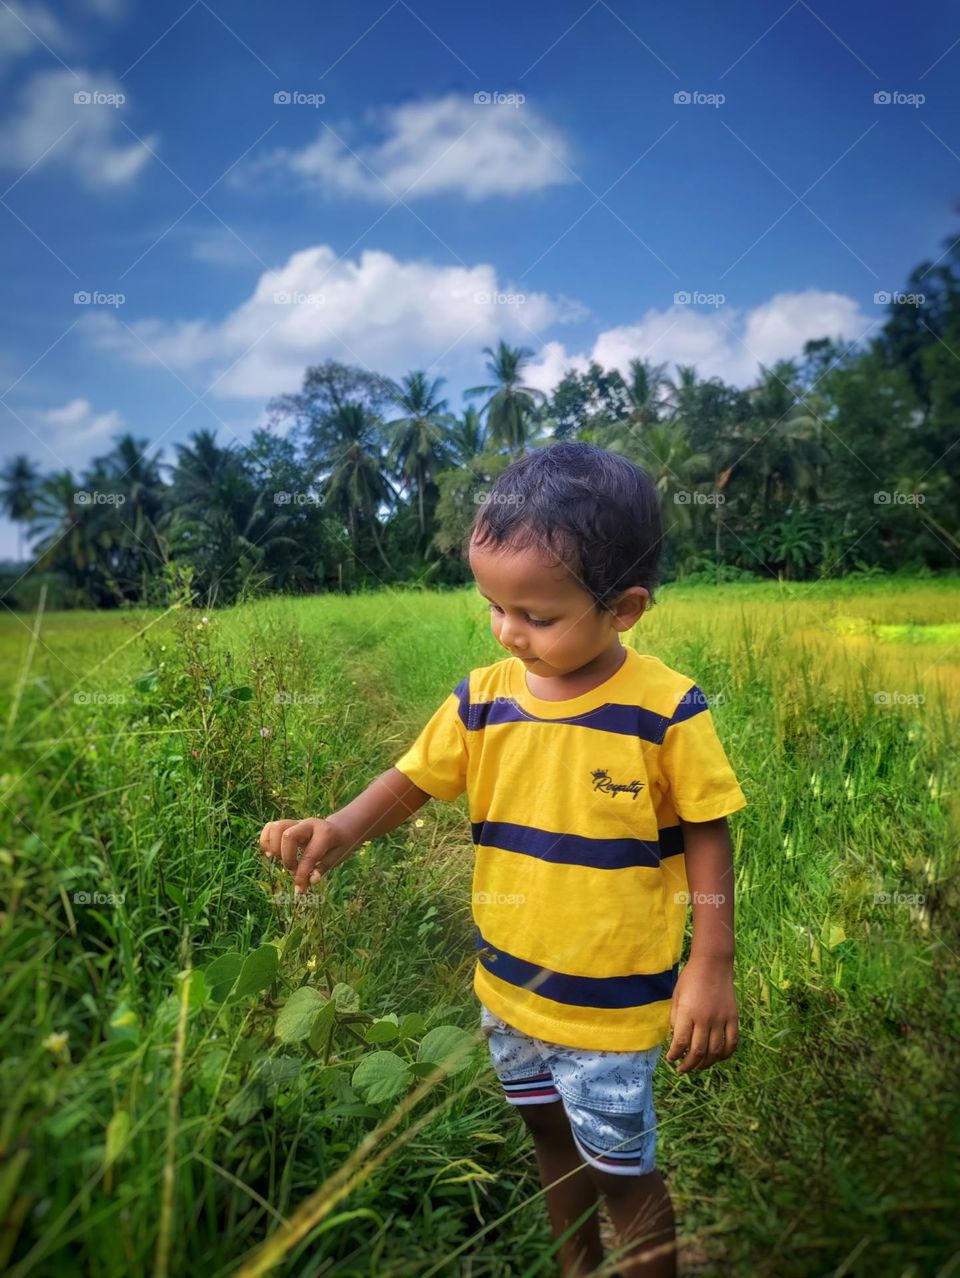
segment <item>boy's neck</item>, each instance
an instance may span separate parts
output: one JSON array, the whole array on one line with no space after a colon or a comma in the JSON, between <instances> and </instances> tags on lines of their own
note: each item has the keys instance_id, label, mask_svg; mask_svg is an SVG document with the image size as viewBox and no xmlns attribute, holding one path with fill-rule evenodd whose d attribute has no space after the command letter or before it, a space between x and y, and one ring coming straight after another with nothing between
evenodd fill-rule
<instances>
[{"instance_id":1,"label":"boy's neck","mask_svg":"<svg viewBox=\"0 0 960 1278\"><path fill-rule=\"evenodd\" d=\"M615 674L626 658L626 648L617 640L615 644L576 671L563 676L542 677L525 670L526 686L535 697L547 701L559 701L572 699L591 691Z\"/></svg>"}]
</instances>

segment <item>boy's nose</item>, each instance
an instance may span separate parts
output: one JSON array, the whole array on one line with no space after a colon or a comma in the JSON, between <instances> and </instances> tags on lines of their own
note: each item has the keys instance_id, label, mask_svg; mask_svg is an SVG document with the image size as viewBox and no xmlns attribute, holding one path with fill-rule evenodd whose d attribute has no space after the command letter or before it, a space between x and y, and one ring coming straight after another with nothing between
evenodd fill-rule
<instances>
[{"instance_id":1,"label":"boy's nose","mask_svg":"<svg viewBox=\"0 0 960 1278\"><path fill-rule=\"evenodd\" d=\"M505 620L501 626L499 637L501 644L513 653L526 653L526 643L522 640L518 641L518 637L509 624Z\"/></svg>"}]
</instances>

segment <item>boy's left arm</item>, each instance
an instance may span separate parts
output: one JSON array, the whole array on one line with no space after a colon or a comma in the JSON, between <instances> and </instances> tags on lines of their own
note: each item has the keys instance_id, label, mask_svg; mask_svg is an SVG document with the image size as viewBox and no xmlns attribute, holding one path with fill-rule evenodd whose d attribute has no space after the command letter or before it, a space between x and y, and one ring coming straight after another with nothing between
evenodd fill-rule
<instances>
[{"instance_id":1,"label":"boy's left arm","mask_svg":"<svg viewBox=\"0 0 960 1278\"><path fill-rule=\"evenodd\" d=\"M683 1058L676 1068L677 1074L702 1070L731 1055L738 1041L738 1014L734 988L734 938L733 857L726 817L698 823L680 820L684 841L685 868L692 907L692 940L689 958L679 974L671 1006L672 1041L664 1059L671 1062Z\"/></svg>"}]
</instances>

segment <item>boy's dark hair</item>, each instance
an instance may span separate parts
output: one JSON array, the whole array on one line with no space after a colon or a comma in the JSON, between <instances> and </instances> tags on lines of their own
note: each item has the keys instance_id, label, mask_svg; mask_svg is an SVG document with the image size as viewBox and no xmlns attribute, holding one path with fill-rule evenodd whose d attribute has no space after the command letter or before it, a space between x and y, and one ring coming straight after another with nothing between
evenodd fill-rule
<instances>
[{"instance_id":1,"label":"boy's dark hair","mask_svg":"<svg viewBox=\"0 0 960 1278\"><path fill-rule=\"evenodd\" d=\"M626 588L640 584L650 592L650 605L659 576L663 529L658 493L648 472L630 459L584 442L564 441L542 446L512 463L496 478L481 504L463 544L524 549L534 546L554 554L594 597L598 608L606 607Z\"/></svg>"}]
</instances>

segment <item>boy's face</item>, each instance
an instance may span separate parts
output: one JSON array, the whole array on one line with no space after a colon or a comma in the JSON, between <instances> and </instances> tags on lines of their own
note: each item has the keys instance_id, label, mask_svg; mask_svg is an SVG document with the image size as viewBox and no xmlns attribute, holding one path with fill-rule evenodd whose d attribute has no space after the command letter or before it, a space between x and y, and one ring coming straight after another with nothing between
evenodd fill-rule
<instances>
[{"instance_id":1,"label":"boy's face","mask_svg":"<svg viewBox=\"0 0 960 1278\"><path fill-rule=\"evenodd\" d=\"M493 635L509 653L524 660L528 670L544 679L572 674L619 644L618 633L630 629L641 616L650 594L642 587L629 587L616 601L611 612L597 609L594 598L564 566L557 564L547 547L522 549L480 547L471 541L469 560L479 590L489 602Z\"/></svg>"}]
</instances>

